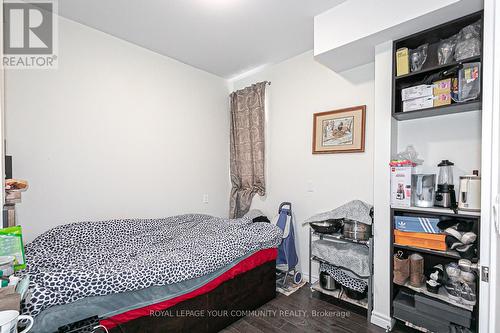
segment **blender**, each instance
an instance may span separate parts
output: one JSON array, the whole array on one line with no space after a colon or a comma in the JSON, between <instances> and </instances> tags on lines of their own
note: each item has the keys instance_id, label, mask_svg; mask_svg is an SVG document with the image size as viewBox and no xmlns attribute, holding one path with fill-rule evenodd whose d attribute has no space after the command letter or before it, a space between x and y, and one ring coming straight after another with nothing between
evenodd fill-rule
<instances>
[{"instance_id":1,"label":"blender","mask_svg":"<svg viewBox=\"0 0 500 333\"><path fill-rule=\"evenodd\" d=\"M438 165L439 170L438 181L437 189L435 197L435 206L447 208L456 208L456 196L454 188L453 179L453 169L454 163L448 160L442 160Z\"/></svg>"}]
</instances>

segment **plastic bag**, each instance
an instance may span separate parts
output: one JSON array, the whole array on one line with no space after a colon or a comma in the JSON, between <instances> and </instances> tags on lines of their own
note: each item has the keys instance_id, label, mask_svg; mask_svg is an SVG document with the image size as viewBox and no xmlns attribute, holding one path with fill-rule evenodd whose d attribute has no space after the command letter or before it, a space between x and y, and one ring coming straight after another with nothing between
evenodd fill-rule
<instances>
[{"instance_id":1,"label":"plastic bag","mask_svg":"<svg viewBox=\"0 0 500 333\"><path fill-rule=\"evenodd\" d=\"M465 27L459 32L456 46L455 51L455 60L458 61L472 57L480 55L481 45L481 22L480 20L476 22Z\"/></svg>"},{"instance_id":2,"label":"plastic bag","mask_svg":"<svg viewBox=\"0 0 500 333\"><path fill-rule=\"evenodd\" d=\"M453 35L453 36L447 39L442 40L439 44L438 49L438 61L439 65L442 65L451 63L453 59L454 55L455 48L457 43L457 39L458 35Z\"/></svg>"},{"instance_id":3,"label":"plastic bag","mask_svg":"<svg viewBox=\"0 0 500 333\"><path fill-rule=\"evenodd\" d=\"M424 160L418 158L418 153L414 147L413 145L408 145L405 150L394 155L392 160L397 161L403 161L407 160L412 162L417 165L421 165L424 161Z\"/></svg>"},{"instance_id":4,"label":"plastic bag","mask_svg":"<svg viewBox=\"0 0 500 333\"><path fill-rule=\"evenodd\" d=\"M0 256L15 256L14 270L17 271L26 268L24 248L22 237L22 231L21 226L16 226L0 229Z\"/></svg>"},{"instance_id":5,"label":"plastic bag","mask_svg":"<svg viewBox=\"0 0 500 333\"><path fill-rule=\"evenodd\" d=\"M479 97L481 91L481 87L480 68L481 64L479 61L474 63L470 63L464 64L462 69L459 71L458 84L459 91L458 92L458 101L463 102L475 99Z\"/></svg>"},{"instance_id":6,"label":"plastic bag","mask_svg":"<svg viewBox=\"0 0 500 333\"><path fill-rule=\"evenodd\" d=\"M415 49L411 50L410 53L410 64L411 70L412 72L417 71L422 69L423 65L427 59L427 55L428 43L421 45Z\"/></svg>"}]
</instances>

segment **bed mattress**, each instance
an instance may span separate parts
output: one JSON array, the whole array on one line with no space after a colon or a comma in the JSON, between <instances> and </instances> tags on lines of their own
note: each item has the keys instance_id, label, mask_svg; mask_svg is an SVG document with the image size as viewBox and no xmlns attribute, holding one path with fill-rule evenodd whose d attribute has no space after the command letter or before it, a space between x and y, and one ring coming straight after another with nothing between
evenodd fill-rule
<instances>
[{"instance_id":1,"label":"bed mattress","mask_svg":"<svg viewBox=\"0 0 500 333\"><path fill-rule=\"evenodd\" d=\"M209 292L224 282L266 263L275 260L277 256L277 248L271 248L258 251L241 257L229 264L213 272L200 277L163 286L154 286L144 289L102 296L87 297L68 304L53 306L41 312L35 319L35 323L31 332L36 333L56 332L58 327L96 315L104 319L100 322L109 329L118 325L143 316L148 316L157 311L163 311L183 301Z\"/></svg>"},{"instance_id":2,"label":"bed mattress","mask_svg":"<svg viewBox=\"0 0 500 333\"><path fill-rule=\"evenodd\" d=\"M52 307L72 303L91 297L104 296L142 290L152 287L161 287L208 276L229 265L240 258L264 249L276 248L280 243L282 234L279 228L268 223L253 223L248 218L228 219L199 214L187 214L160 219L135 219L94 222L81 222L56 227L38 237L26 246L26 256L27 268L21 274L30 275L30 284L26 300L22 306L23 314L37 316Z\"/></svg>"}]
</instances>

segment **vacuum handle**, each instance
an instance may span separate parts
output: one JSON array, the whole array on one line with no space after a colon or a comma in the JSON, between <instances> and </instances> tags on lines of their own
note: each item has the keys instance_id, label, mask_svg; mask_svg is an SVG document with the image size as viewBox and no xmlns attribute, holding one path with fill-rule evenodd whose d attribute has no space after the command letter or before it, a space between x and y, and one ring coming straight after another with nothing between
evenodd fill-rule
<instances>
[{"instance_id":1,"label":"vacuum handle","mask_svg":"<svg viewBox=\"0 0 500 333\"><path fill-rule=\"evenodd\" d=\"M288 206L288 211L289 209L288 215L291 215L292 204L289 202L283 202L279 205L278 214L280 214L281 210L286 206Z\"/></svg>"}]
</instances>

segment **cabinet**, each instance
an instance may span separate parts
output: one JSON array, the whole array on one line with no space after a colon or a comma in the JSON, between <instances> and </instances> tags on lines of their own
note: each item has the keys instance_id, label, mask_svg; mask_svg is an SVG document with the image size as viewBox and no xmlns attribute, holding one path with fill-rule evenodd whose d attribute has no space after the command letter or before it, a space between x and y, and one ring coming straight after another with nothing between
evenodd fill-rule
<instances>
[{"instance_id":1,"label":"cabinet","mask_svg":"<svg viewBox=\"0 0 500 333\"><path fill-rule=\"evenodd\" d=\"M471 174L473 169L481 169L481 126L482 90L476 98L462 103L453 101L449 105L435 106L413 111L403 111L402 89L423 84L430 84L441 79L451 77L448 71L452 69L460 69L464 64L483 63L482 40L483 33L481 28L481 53L458 61L454 60L445 64L439 64L437 55L439 42L457 33L463 28L473 23L483 21L483 12L481 11L411 35L393 42L392 107L391 115L396 121L391 137L395 142L392 153L403 150L408 144L413 144L424 160L423 173L437 173L437 163L442 159L449 159L455 161L457 175ZM407 207L409 208L391 208L390 216L391 232L391 255L401 251L407 254L418 253L424 258L424 265L427 274L434 265L456 263L463 258L456 250L441 251L420 247L397 244L394 238L394 216L404 216L445 220L455 219L467 224L477 236L476 244L477 252L472 261L475 278L475 292L477 299L474 305L465 302L461 299L452 298L441 290L437 294L428 291L425 286L418 288L407 284L403 286L393 283L393 261L391 257L391 317L408 325L430 329L406 318L399 318L395 310L397 298L402 295L417 295L417 299L425 299L438 307L442 306L452 319L454 310L457 317L465 311L471 316L470 330L478 332L479 320L480 270L481 215L476 212L452 211L454 210L434 207L430 208ZM420 70L397 76L396 51L402 48L414 49L425 43L428 43L428 58ZM447 322L445 318L440 318L441 324L454 325L453 319ZM458 196L458 176L455 180L455 189ZM482 83L482 65L479 77ZM419 323L425 323L425 319Z\"/></svg>"},{"instance_id":2,"label":"cabinet","mask_svg":"<svg viewBox=\"0 0 500 333\"><path fill-rule=\"evenodd\" d=\"M395 119L400 120L407 120L480 110L482 106L482 93L474 100L459 103L452 101L451 105L444 105L413 111L403 112L403 102L401 96L401 91L405 88L422 84L432 84L433 81L437 81L444 73L458 67L459 68L464 64L474 63L478 62L482 63L482 54L472 56L458 61L453 59L445 64L439 64L438 57L438 50L441 40L449 38L458 33L462 28L479 21L483 20L483 12L481 11L441 25L398 40L394 41L393 46L393 50L398 50L402 48L415 49L421 45L428 44L426 60L420 70L414 71L404 75L396 75L397 71L397 67L396 52L394 52L393 59L394 66L393 71L392 98L392 114Z\"/></svg>"}]
</instances>

